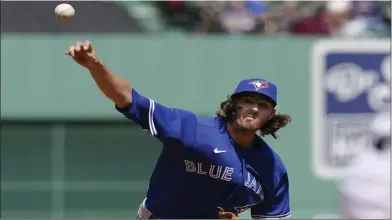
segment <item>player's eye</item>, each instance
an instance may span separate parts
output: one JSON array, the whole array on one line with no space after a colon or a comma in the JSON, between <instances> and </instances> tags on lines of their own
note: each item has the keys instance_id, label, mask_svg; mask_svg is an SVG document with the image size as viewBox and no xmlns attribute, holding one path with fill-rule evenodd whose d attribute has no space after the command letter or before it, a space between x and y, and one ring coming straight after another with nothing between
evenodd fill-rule
<instances>
[{"instance_id":1,"label":"player's eye","mask_svg":"<svg viewBox=\"0 0 392 220\"><path fill-rule=\"evenodd\" d=\"M267 109L270 108L270 105L266 104L268 103L263 102L259 102L258 104L259 108L263 109Z\"/></svg>"}]
</instances>

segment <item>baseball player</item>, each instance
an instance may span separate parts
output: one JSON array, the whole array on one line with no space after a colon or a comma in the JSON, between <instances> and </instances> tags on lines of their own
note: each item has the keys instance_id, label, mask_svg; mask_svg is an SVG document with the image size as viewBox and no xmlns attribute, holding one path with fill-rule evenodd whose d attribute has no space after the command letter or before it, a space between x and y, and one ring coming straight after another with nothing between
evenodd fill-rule
<instances>
[{"instance_id":1,"label":"baseball player","mask_svg":"<svg viewBox=\"0 0 392 220\"><path fill-rule=\"evenodd\" d=\"M70 56L79 64L87 68L101 91L115 103L116 109L126 117L140 125L142 129L148 130L151 135L163 143L163 148L150 180L149 188L146 197L140 206L138 213L138 219L174 219L183 218L192 219L196 218L203 219L236 219L241 212L251 208L252 218L284 218L290 216L289 187L289 181L287 171L282 161L275 151L261 138L255 133L260 131L261 135L271 135L277 139L276 131L290 123L291 117L276 113L277 97L277 87L272 83L262 79L246 79L240 82L234 92L226 101L222 102L216 117L200 117L191 112L185 110L167 107L139 93L129 84L106 67L97 57L89 41L71 46L66 54Z\"/></svg>"},{"instance_id":2,"label":"baseball player","mask_svg":"<svg viewBox=\"0 0 392 220\"><path fill-rule=\"evenodd\" d=\"M379 115L374 119L370 126L370 131L373 138L373 144L362 153L358 157L353 163L352 167L344 178L340 186L340 197L341 203L340 208L343 219L391 219L390 186L390 161L391 133L390 126L391 126L390 111Z\"/></svg>"}]
</instances>

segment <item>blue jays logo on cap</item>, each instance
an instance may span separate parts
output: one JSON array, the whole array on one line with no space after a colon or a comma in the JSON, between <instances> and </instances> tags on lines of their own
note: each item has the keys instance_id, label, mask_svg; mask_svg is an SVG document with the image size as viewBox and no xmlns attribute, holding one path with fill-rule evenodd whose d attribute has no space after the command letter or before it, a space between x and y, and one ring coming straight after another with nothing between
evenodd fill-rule
<instances>
[{"instance_id":1,"label":"blue jays logo on cap","mask_svg":"<svg viewBox=\"0 0 392 220\"><path fill-rule=\"evenodd\" d=\"M250 84L254 85L255 89L258 90L261 88L268 88L268 83L267 81L263 81L255 80L256 81L252 81L248 84Z\"/></svg>"},{"instance_id":2,"label":"blue jays logo on cap","mask_svg":"<svg viewBox=\"0 0 392 220\"><path fill-rule=\"evenodd\" d=\"M240 81L235 91L232 95L232 96L243 92L252 92L260 94L268 97L273 101L276 106L277 102L277 86L272 83L266 80L259 78L255 78L251 79L247 79Z\"/></svg>"}]
</instances>

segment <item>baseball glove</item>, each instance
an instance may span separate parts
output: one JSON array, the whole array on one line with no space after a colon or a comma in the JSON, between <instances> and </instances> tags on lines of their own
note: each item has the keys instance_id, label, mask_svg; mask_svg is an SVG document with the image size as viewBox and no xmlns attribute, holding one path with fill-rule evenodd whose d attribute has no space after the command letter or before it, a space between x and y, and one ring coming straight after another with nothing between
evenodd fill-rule
<instances>
[{"instance_id":1,"label":"baseball glove","mask_svg":"<svg viewBox=\"0 0 392 220\"><path fill-rule=\"evenodd\" d=\"M237 215L231 212L225 212L222 208L218 207L219 211L220 210L218 214L220 220L221 219L234 219L238 220L239 219Z\"/></svg>"}]
</instances>

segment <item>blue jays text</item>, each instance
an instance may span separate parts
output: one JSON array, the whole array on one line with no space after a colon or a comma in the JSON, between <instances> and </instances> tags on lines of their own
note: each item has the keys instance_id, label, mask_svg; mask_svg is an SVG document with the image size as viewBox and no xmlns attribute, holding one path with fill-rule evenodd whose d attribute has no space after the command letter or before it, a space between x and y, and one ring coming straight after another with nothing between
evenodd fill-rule
<instances>
[{"instance_id":1,"label":"blue jays text","mask_svg":"<svg viewBox=\"0 0 392 220\"><path fill-rule=\"evenodd\" d=\"M147 129L151 134L162 142L163 148L151 177L145 203L146 208L155 216L160 219L193 218L217 218L218 211L217 207L221 207L226 211L238 214L250 208L252 218L282 218L290 216L289 191L289 183L286 168L277 154L259 136L254 148L238 148L231 138L222 119L218 117L200 117L190 112L179 109L169 108L157 103L152 100L141 95L133 89L132 94L132 104L126 108L116 108L127 117L140 125L143 129Z\"/></svg>"}]
</instances>

